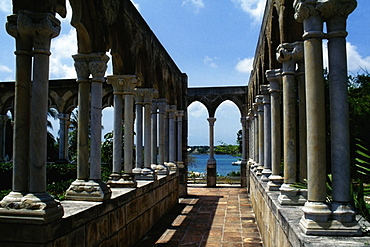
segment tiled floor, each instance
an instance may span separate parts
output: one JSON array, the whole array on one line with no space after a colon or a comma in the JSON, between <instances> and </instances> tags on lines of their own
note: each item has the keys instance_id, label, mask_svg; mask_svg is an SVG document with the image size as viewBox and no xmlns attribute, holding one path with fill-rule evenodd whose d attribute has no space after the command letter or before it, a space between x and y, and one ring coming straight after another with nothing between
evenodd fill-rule
<instances>
[{"instance_id":1,"label":"tiled floor","mask_svg":"<svg viewBox=\"0 0 370 247\"><path fill-rule=\"evenodd\" d=\"M189 196L181 200L179 205L174 209L156 225L152 229L143 240L136 245L137 247L158 246L210 246L225 247L238 246L242 247L249 246L263 246L255 221L254 215L246 189L234 186L219 186L215 188L208 188L203 185L189 185L188 190Z\"/></svg>"}]
</instances>

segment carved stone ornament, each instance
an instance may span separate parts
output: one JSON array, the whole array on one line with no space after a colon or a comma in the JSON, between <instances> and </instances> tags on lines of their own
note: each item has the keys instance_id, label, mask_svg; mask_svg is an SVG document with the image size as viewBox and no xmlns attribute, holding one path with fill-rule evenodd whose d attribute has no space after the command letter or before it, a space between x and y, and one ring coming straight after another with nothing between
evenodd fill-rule
<instances>
[{"instance_id":1,"label":"carved stone ornament","mask_svg":"<svg viewBox=\"0 0 370 247\"><path fill-rule=\"evenodd\" d=\"M120 6L120 0L102 0L102 2L106 19L108 24L111 25L114 23L117 18L119 12Z\"/></svg>"},{"instance_id":2,"label":"carved stone ornament","mask_svg":"<svg viewBox=\"0 0 370 247\"><path fill-rule=\"evenodd\" d=\"M318 0L295 0L293 4L294 10L295 8L295 12L294 16L297 21L302 22L304 21L302 20L309 18L310 16L314 16L319 14L319 13L316 9L316 1Z\"/></svg>"},{"instance_id":3,"label":"carved stone ornament","mask_svg":"<svg viewBox=\"0 0 370 247\"><path fill-rule=\"evenodd\" d=\"M354 11L354 10L357 6L357 1L355 0L319 0L316 5L316 9L319 10L324 18L328 18L335 15L339 15L341 16L348 17L349 14Z\"/></svg>"},{"instance_id":4,"label":"carved stone ornament","mask_svg":"<svg viewBox=\"0 0 370 247\"><path fill-rule=\"evenodd\" d=\"M286 72L294 72L295 70L295 66L296 62L303 60L303 42L297 41L298 42L290 43L284 43L279 45L277 49L277 53L276 54L278 62L283 63L283 73Z\"/></svg>"}]
</instances>

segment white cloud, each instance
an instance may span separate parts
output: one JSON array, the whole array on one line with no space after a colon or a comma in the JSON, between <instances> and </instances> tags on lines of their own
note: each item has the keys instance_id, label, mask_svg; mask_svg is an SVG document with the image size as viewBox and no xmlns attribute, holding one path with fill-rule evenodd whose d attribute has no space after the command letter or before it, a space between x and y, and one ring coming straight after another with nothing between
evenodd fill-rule
<instances>
[{"instance_id":1,"label":"white cloud","mask_svg":"<svg viewBox=\"0 0 370 247\"><path fill-rule=\"evenodd\" d=\"M253 68L253 62L254 58L252 57L248 58L246 58L242 60L239 61L235 67L235 69L239 72L249 74Z\"/></svg>"},{"instance_id":2,"label":"white cloud","mask_svg":"<svg viewBox=\"0 0 370 247\"><path fill-rule=\"evenodd\" d=\"M369 71L370 69L370 56L364 57L360 54L358 53L357 48L357 47L353 45L349 42L346 43L347 55L347 62L348 70L350 74L357 74L362 72L360 71ZM328 53L327 42L323 42L323 50L324 68L329 68L328 61Z\"/></svg>"},{"instance_id":3,"label":"white cloud","mask_svg":"<svg viewBox=\"0 0 370 247\"><path fill-rule=\"evenodd\" d=\"M189 117L197 118L204 117L206 119L208 116L207 110L205 106L202 103L198 102L194 102L189 105L188 110Z\"/></svg>"},{"instance_id":4,"label":"white cloud","mask_svg":"<svg viewBox=\"0 0 370 247\"><path fill-rule=\"evenodd\" d=\"M75 29L71 27L71 28L67 34L63 34L59 36L52 40L51 49L52 54L50 58L50 78L58 78L60 79L65 78L76 78L76 73L74 67L74 62L72 56L77 53L77 40L76 33Z\"/></svg>"},{"instance_id":5,"label":"white cloud","mask_svg":"<svg viewBox=\"0 0 370 247\"><path fill-rule=\"evenodd\" d=\"M8 14L11 14L12 12L12 7L11 2L13 1L7 0L0 0L0 11L4 12Z\"/></svg>"},{"instance_id":6,"label":"white cloud","mask_svg":"<svg viewBox=\"0 0 370 247\"><path fill-rule=\"evenodd\" d=\"M211 58L207 56L206 56L203 61L204 63L205 64L211 67L212 68L217 68L218 66L214 61L218 59L217 57Z\"/></svg>"},{"instance_id":7,"label":"white cloud","mask_svg":"<svg viewBox=\"0 0 370 247\"><path fill-rule=\"evenodd\" d=\"M4 65L1 65L0 63L0 72L2 72L11 73L12 71L10 68Z\"/></svg>"},{"instance_id":8,"label":"white cloud","mask_svg":"<svg viewBox=\"0 0 370 247\"><path fill-rule=\"evenodd\" d=\"M137 2L136 4L133 0L131 0L132 4L135 6L138 11L140 11L140 6Z\"/></svg>"},{"instance_id":9,"label":"white cloud","mask_svg":"<svg viewBox=\"0 0 370 247\"><path fill-rule=\"evenodd\" d=\"M192 5L195 9L195 11L197 14L200 10L201 9L205 7L204 2L203 4L203 0L183 0L182 2L182 6L184 6L188 4Z\"/></svg>"},{"instance_id":10,"label":"white cloud","mask_svg":"<svg viewBox=\"0 0 370 247\"><path fill-rule=\"evenodd\" d=\"M266 0L231 0L233 3L241 7L241 9L249 15L253 19L255 23L260 23L260 22L262 19L264 12L265 8Z\"/></svg>"}]
</instances>

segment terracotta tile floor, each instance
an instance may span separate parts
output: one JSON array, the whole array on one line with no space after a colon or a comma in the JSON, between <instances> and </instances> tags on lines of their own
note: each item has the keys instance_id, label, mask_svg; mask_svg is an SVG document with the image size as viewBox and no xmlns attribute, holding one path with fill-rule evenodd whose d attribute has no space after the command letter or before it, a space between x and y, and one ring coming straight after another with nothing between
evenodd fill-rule
<instances>
[{"instance_id":1,"label":"terracotta tile floor","mask_svg":"<svg viewBox=\"0 0 370 247\"><path fill-rule=\"evenodd\" d=\"M189 185L188 190L189 196L180 200L180 203L156 225L152 229L135 247L160 246L207 246L214 247L238 246L242 247L249 246L263 246L255 220L251 204L246 189L234 186L219 186L215 188L208 188L203 185Z\"/></svg>"}]
</instances>

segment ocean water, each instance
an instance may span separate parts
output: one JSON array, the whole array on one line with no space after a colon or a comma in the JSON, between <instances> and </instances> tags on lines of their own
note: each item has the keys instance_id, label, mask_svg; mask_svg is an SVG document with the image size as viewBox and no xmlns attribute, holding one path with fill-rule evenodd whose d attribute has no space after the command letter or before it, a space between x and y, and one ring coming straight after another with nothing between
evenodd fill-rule
<instances>
[{"instance_id":1,"label":"ocean water","mask_svg":"<svg viewBox=\"0 0 370 247\"><path fill-rule=\"evenodd\" d=\"M240 171L240 166L231 165L233 161L234 162L238 161L241 157L237 157L229 155L215 155L216 163L216 170L218 175L225 176L232 171ZM207 160L209 159L209 155L207 154L198 154L196 155L191 155L193 160L192 161L190 165L189 163L188 171L191 171L198 172L206 174L206 168Z\"/></svg>"}]
</instances>

